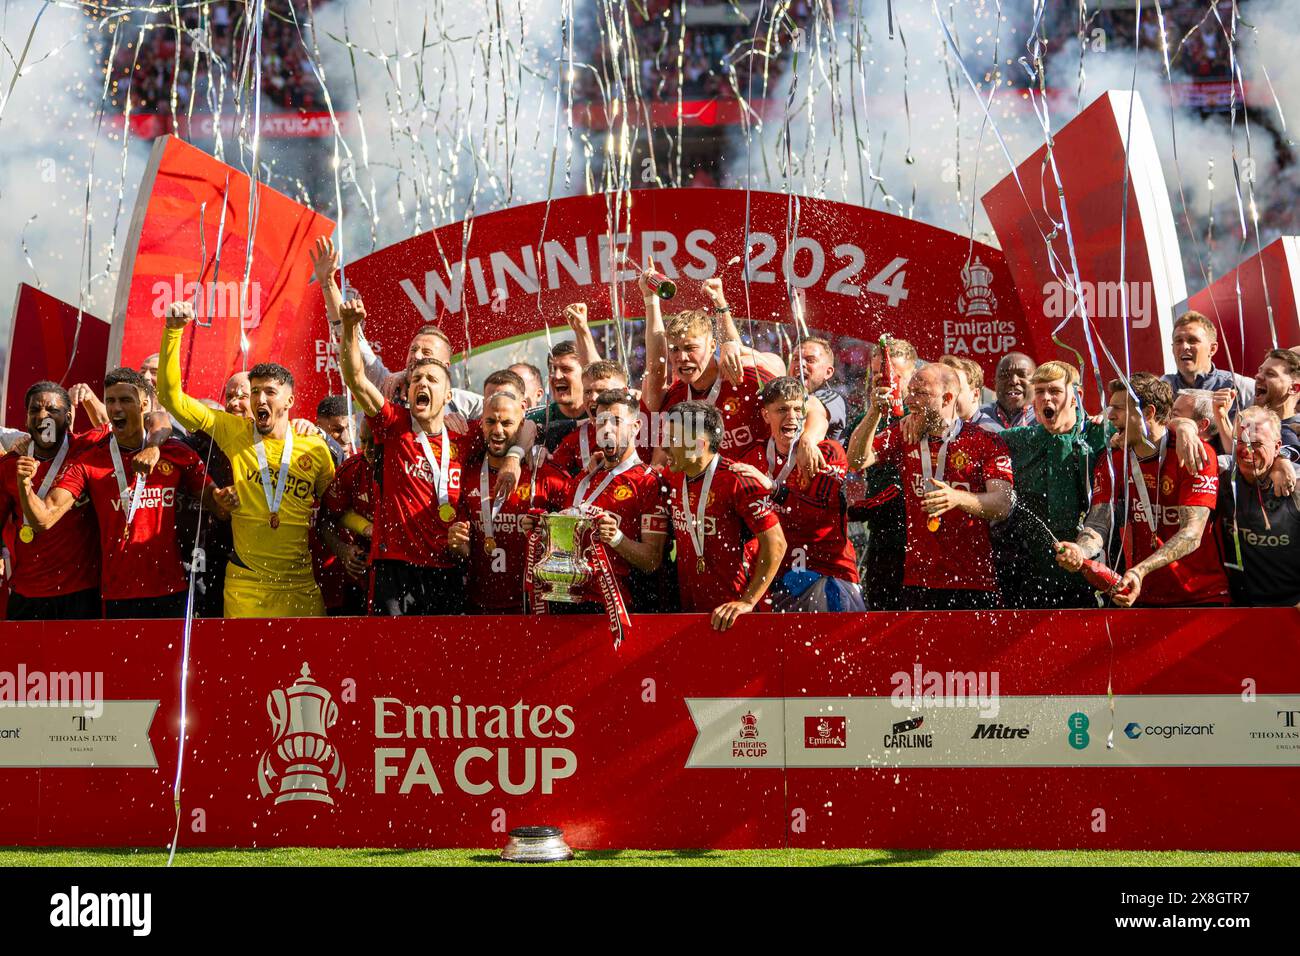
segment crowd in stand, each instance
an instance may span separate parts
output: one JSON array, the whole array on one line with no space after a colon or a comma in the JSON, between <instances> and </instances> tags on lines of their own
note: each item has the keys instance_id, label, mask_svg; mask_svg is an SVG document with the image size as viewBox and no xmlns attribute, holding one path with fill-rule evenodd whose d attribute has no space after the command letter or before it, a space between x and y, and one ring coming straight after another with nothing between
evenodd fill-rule
<instances>
[{"instance_id":1,"label":"crowd in stand","mask_svg":"<svg viewBox=\"0 0 1300 956\"><path fill-rule=\"evenodd\" d=\"M601 613L614 601L634 611L704 612L722 630L749 612L1073 608L1300 604L1300 503L1294 463L1300 452L1300 349L1271 348L1247 377L1221 368L1215 323L1191 311L1174 323L1171 374L1090 375L1103 393L1088 412L1079 368L1014 352L1001 357L987 391L982 366L962 356L920 357L904 339L884 339L869 351L866 379L844 378L825 338L795 340L783 356L743 341L718 277L694 291L708 306L667 315L644 279L644 373L638 378L600 353L581 302L564 311L574 336L550 347L545 370L521 363L490 373L477 393L451 387L451 345L436 324L417 329L401 369L388 370L365 339L366 305L339 293L335 248L322 239L312 252L348 393L325 398L312 421L292 417L293 371L269 361L232 376L221 395L189 396L180 377L180 346L194 312L187 302L170 306L157 355L107 374L102 394L38 381L27 390L27 428L0 435L0 523L10 619L178 617L186 613L233 617L479 613ZM556 513L584 516L593 524L589 557L607 572L560 601L533 587L532 562ZM855 415L837 381L864 401Z\"/></svg>"},{"instance_id":2,"label":"crowd in stand","mask_svg":"<svg viewBox=\"0 0 1300 956\"><path fill-rule=\"evenodd\" d=\"M132 113L170 114L174 91L177 113L186 112L194 95L200 110L207 109L207 84L214 81L211 58L215 57L225 66L227 96L233 95L233 86L239 82L235 74L247 44L246 4L229 0L216 0L201 5L183 4L175 9L182 25L179 34L171 16L164 20L150 19L153 26L141 33L129 23L118 28L123 32L112 61L115 103L125 106L125 92L129 89ZM311 111L324 108L319 83L311 71L300 31L304 32L309 9L308 0L268 0L262 24L261 89L266 97L280 108ZM316 9L330 0L315 0ZM89 15L97 14L93 5L86 8Z\"/></svg>"}]
</instances>

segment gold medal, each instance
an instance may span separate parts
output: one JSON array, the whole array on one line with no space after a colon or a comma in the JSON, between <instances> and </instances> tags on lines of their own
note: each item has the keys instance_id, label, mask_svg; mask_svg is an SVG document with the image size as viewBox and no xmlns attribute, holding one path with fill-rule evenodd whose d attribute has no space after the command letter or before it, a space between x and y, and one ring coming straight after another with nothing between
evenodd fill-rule
<instances>
[{"instance_id":1,"label":"gold medal","mask_svg":"<svg viewBox=\"0 0 1300 956\"><path fill-rule=\"evenodd\" d=\"M935 515L929 518L927 522L927 528L931 533L936 532L940 529L941 520L939 516Z\"/></svg>"},{"instance_id":2,"label":"gold medal","mask_svg":"<svg viewBox=\"0 0 1300 956\"><path fill-rule=\"evenodd\" d=\"M496 550L496 542L494 537L486 537L484 540L484 544L485 552L490 555Z\"/></svg>"},{"instance_id":3,"label":"gold medal","mask_svg":"<svg viewBox=\"0 0 1300 956\"><path fill-rule=\"evenodd\" d=\"M280 522L278 511L274 511L270 513L269 522L272 529L278 529Z\"/></svg>"},{"instance_id":4,"label":"gold medal","mask_svg":"<svg viewBox=\"0 0 1300 956\"><path fill-rule=\"evenodd\" d=\"M697 558L696 567L698 574L704 574L706 570L706 566L705 559L701 556Z\"/></svg>"},{"instance_id":5,"label":"gold medal","mask_svg":"<svg viewBox=\"0 0 1300 956\"><path fill-rule=\"evenodd\" d=\"M29 544L33 542L35 535L34 529L28 525L23 525L19 533L19 539L24 543Z\"/></svg>"},{"instance_id":6,"label":"gold medal","mask_svg":"<svg viewBox=\"0 0 1300 956\"><path fill-rule=\"evenodd\" d=\"M441 520L445 523L451 523L455 517L456 512L454 507L449 502L440 506L438 514Z\"/></svg>"}]
</instances>

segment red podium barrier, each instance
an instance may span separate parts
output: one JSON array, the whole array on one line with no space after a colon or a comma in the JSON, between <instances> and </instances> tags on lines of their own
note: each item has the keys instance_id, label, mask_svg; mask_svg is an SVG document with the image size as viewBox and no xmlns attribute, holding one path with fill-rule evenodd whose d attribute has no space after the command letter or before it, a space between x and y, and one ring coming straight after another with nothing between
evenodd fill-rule
<instances>
[{"instance_id":1,"label":"red podium barrier","mask_svg":"<svg viewBox=\"0 0 1300 956\"><path fill-rule=\"evenodd\" d=\"M602 620L498 618L358 619L194 624L179 839L187 846L496 846L508 827L539 822L563 826L572 844L584 848L774 847L779 846L1300 849L1295 819L1300 799L1300 623L1294 609L752 616L726 635L712 632L703 616L640 616L621 651L612 650ZM173 830L181 634L178 622L6 624L0 658L0 845L165 846ZM102 672L102 709L39 706L29 692L44 680L47 700L68 674Z\"/></svg>"}]
</instances>

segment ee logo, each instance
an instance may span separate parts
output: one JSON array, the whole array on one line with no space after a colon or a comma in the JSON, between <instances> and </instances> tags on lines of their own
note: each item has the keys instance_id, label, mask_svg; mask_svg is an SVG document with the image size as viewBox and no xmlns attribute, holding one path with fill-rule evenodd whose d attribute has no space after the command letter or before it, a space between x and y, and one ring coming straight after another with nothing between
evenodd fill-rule
<instances>
[{"instance_id":1,"label":"ee logo","mask_svg":"<svg viewBox=\"0 0 1300 956\"><path fill-rule=\"evenodd\" d=\"M1088 733L1089 721L1087 715L1081 712L1076 712L1069 717L1067 724L1069 728L1068 740L1071 747L1077 750L1082 750L1088 747L1090 740Z\"/></svg>"}]
</instances>

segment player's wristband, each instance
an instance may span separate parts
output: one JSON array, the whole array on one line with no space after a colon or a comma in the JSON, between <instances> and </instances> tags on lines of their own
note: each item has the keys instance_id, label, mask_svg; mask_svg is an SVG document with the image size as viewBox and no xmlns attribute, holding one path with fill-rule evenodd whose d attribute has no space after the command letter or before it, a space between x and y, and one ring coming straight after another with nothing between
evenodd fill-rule
<instances>
[{"instance_id":1,"label":"player's wristband","mask_svg":"<svg viewBox=\"0 0 1300 956\"><path fill-rule=\"evenodd\" d=\"M712 311L715 314L722 314L727 313L731 311L731 307L728 305L724 305L713 308Z\"/></svg>"},{"instance_id":2,"label":"player's wristband","mask_svg":"<svg viewBox=\"0 0 1300 956\"><path fill-rule=\"evenodd\" d=\"M614 536L609 543L609 547L616 549L625 539L625 536L621 530L617 530Z\"/></svg>"},{"instance_id":3,"label":"player's wristband","mask_svg":"<svg viewBox=\"0 0 1300 956\"><path fill-rule=\"evenodd\" d=\"M522 446L516 445L512 445L506 453L506 457L515 458L521 461L525 455L525 452Z\"/></svg>"}]
</instances>

